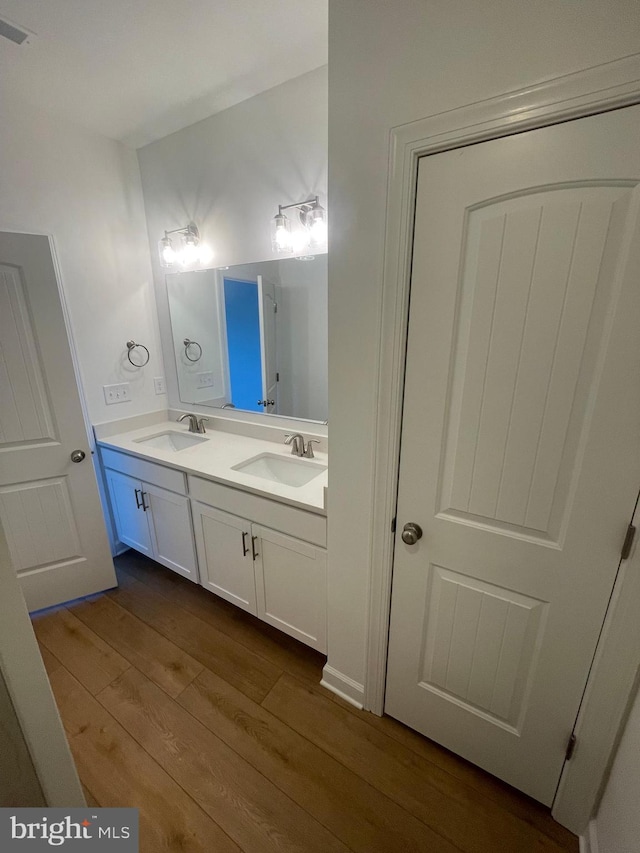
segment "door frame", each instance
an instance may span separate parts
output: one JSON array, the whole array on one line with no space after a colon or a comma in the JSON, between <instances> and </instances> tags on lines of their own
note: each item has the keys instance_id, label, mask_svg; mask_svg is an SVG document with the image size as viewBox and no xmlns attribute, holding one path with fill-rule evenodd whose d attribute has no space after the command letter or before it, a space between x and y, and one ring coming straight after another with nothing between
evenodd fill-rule
<instances>
[{"instance_id":1,"label":"door frame","mask_svg":"<svg viewBox=\"0 0 640 853\"><path fill-rule=\"evenodd\" d=\"M394 539L392 528L396 511L404 383L397 378L404 377L418 162L421 157L640 103L640 52L620 59L406 124L391 129L378 367L376 427L374 441L374 484L372 492L372 531L370 539L370 573L364 707L379 715L383 714L389 630ZM613 689L617 700L617 720L612 732L592 731L588 737L595 747L592 761L580 770L601 782L634 684L622 670L613 686L610 682L605 692L592 677L588 683L589 703L583 703L581 714L595 713L599 703L607 702L607 692ZM586 825L597 800L598 790L586 797L573 773L564 773L553 809L554 816L579 833ZM633 625L620 623L615 630L604 633L600 643L617 642L625 658L633 657ZM630 572L621 573L620 584L631 583ZM583 730L590 730L585 720Z\"/></svg>"}]
</instances>

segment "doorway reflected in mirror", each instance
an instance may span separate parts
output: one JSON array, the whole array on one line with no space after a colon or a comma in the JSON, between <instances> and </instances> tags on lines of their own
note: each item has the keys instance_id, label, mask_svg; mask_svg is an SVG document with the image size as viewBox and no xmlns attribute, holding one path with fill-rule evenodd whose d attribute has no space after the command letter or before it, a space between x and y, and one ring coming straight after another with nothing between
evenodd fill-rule
<instances>
[{"instance_id":1,"label":"doorway reflected in mirror","mask_svg":"<svg viewBox=\"0 0 640 853\"><path fill-rule=\"evenodd\" d=\"M184 404L225 408L326 422L328 409L327 254L303 261L292 258L240 265L222 269L211 269L168 274L166 281L180 400Z\"/></svg>"}]
</instances>

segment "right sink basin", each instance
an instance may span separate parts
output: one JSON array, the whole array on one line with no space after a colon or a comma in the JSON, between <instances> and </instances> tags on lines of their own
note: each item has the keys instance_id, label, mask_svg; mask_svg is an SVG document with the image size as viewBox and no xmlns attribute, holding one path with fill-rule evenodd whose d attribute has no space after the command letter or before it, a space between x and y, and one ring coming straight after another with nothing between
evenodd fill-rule
<instances>
[{"instance_id":1,"label":"right sink basin","mask_svg":"<svg viewBox=\"0 0 640 853\"><path fill-rule=\"evenodd\" d=\"M299 487L305 485L328 469L327 466L313 461L296 457L267 453L263 453L232 466L232 470L252 475L275 483L279 483L294 487Z\"/></svg>"}]
</instances>

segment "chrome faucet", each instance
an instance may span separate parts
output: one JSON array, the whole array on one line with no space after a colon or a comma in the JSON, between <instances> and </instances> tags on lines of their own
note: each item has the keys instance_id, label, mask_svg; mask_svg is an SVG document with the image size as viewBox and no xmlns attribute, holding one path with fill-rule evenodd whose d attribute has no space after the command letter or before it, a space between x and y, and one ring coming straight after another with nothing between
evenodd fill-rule
<instances>
[{"instance_id":1,"label":"chrome faucet","mask_svg":"<svg viewBox=\"0 0 640 853\"><path fill-rule=\"evenodd\" d=\"M286 434L284 440L286 445L292 444L292 455L307 458L314 458L312 443L319 443L319 440L314 439L310 439L305 443L304 437L301 434L298 433L294 434Z\"/></svg>"},{"instance_id":2,"label":"chrome faucet","mask_svg":"<svg viewBox=\"0 0 640 853\"><path fill-rule=\"evenodd\" d=\"M303 457L305 453L305 444L303 436L298 433L294 434L289 434L285 435L284 443L287 445L292 444L292 455Z\"/></svg>"},{"instance_id":3,"label":"chrome faucet","mask_svg":"<svg viewBox=\"0 0 640 853\"><path fill-rule=\"evenodd\" d=\"M306 447L303 454L305 458L314 458L314 454L312 444L315 443L320 443L319 440L313 439L309 439L306 444Z\"/></svg>"},{"instance_id":4,"label":"chrome faucet","mask_svg":"<svg viewBox=\"0 0 640 853\"><path fill-rule=\"evenodd\" d=\"M196 414L189 414L185 413L176 420L180 422L188 418L189 420L189 432L203 434L206 432L204 422L210 419L207 417L202 417L198 418Z\"/></svg>"},{"instance_id":5,"label":"chrome faucet","mask_svg":"<svg viewBox=\"0 0 640 853\"><path fill-rule=\"evenodd\" d=\"M193 414L187 414L185 413L176 420L180 422L188 418L189 420L189 432L197 433L198 429L198 425L197 416Z\"/></svg>"}]
</instances>

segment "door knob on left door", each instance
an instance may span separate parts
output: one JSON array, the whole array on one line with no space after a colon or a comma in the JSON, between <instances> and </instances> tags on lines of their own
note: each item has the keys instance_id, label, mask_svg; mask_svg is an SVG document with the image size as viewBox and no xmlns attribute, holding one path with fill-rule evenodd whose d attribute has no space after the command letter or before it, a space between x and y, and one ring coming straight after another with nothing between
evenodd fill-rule
<instances>
[{"instance_id":1,"label":"door knob on left door","mask_svg":"<svg viewBox=\"0 0 640 853\"><path fill-rule=\"evenodd\" d=\"M84 460L86 455L84 451L78 449L73 451L70 455L71 461L75 463L78 463Z\"/></svg>"},{"instance_id":2,"label":"door knob on left door","mask_svg":"<svg viewBox=\"0 0 640 853\"><path fill-rule=\"evenodd\" d=\"M414 545L422 537L423 533L421 527L414 523L408 523L404 525L401 535L402 541L409 545Z\"/></svg>"}]
</instances>

